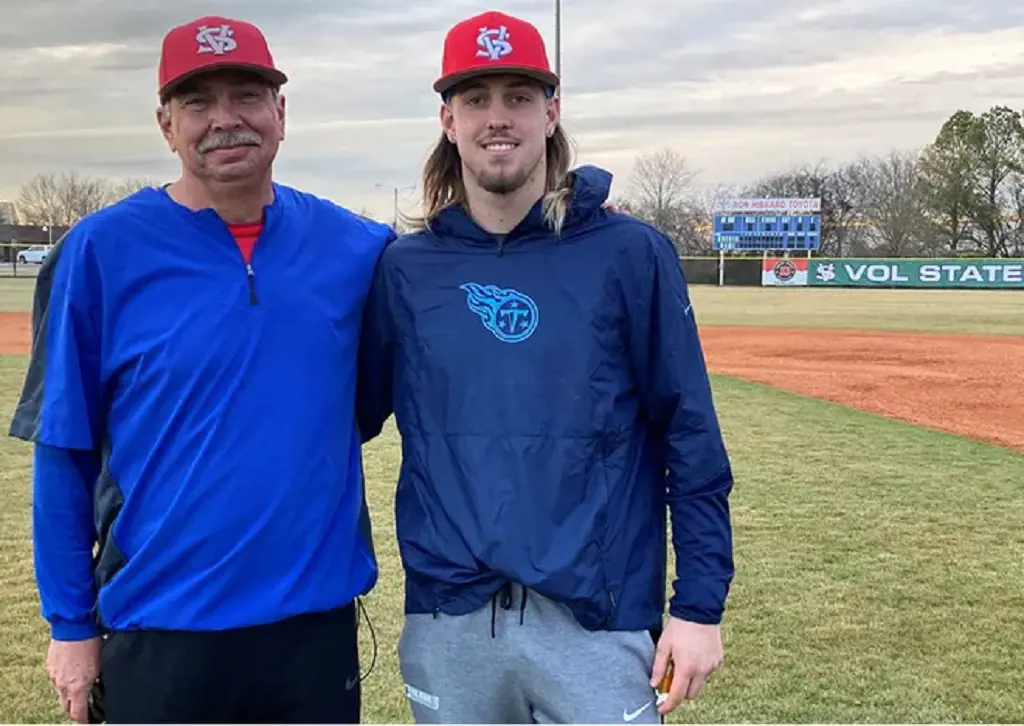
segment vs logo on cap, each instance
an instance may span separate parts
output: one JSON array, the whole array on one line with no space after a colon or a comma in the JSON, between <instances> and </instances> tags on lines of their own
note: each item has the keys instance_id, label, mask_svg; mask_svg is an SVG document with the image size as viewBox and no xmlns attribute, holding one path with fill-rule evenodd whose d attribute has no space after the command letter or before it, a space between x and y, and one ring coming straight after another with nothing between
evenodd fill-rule
<instances>
[{"instance_id":1,"label":"vs logo on cap","mask_svg":"<svg viewBox=\"0 0 1024 726\"><path fill-rule=\"evenodd\" d=\"M197 29L196 40L198 44L198 53L212 53L216 55L222 55L237 48L237 44L234 38L234 32L230 25L225 24L218 27L210 27L204 24Z\"/></svg>"},{"instance_id":2,"label":"vs logo on cap","mask_svg":"<svg viewBox=\"0 0 1024 726\"><path fill-rule=\"evenodd\" d=\"M482 49L477 51L477 57L488 58L492 60L498 60L503 57L509 55L513 50L512 46L508 40L510 36L505 26L496 29L485 27L481 28L477 39L477 43Z\"/></svg>"}]
</instances>

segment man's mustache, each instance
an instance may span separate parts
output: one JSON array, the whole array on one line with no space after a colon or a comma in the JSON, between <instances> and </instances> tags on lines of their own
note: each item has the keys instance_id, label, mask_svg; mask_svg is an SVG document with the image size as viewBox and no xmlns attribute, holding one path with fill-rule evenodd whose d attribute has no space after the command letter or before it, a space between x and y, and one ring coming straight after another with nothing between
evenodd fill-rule
<instances>
[{"instance_id":1,"label":"man's mustache","mask_svg":"<svg viewBox=\"0 0 1024 726\"><path fill-rule=\"evenodd\" d=\"M213 133L206 137L197 147L200 153L205 153L217 149L248 145L251 146L259 146L262 140L259 134L251 131L225 131Z\"/></svg>"}]
</instances>

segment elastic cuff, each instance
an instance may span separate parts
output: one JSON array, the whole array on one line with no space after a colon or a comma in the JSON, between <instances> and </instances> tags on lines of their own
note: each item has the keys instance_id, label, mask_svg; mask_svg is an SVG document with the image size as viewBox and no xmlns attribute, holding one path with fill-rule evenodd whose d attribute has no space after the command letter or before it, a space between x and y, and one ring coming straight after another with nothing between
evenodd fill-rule
<instances>
[{"instance_id":1,"label":"elastic cuff","mask_svg":"<svg viewBox=\"0 0 1024 726\"><path fill-rule=\"evenodd\" d=\"M75 622L61 621L51 623L51 639L58 641L81 641L90 639L101 635L101 631L94 622L89 621L83 622Z\"/></svg>"},{"instance_id":2,"label":"elastic cuff","mask_svg":"<svg viewBox=\"0 0 1024 726\"><path fill-rule=\"evenodd\" d=\"M723 617L723 609L713 609L703 608L693 604L685 604L672 600L669 605L669 613L672 617L686 621L701 624L712 625L716 625L720 624Z\"/></svg>"}]
</instances>

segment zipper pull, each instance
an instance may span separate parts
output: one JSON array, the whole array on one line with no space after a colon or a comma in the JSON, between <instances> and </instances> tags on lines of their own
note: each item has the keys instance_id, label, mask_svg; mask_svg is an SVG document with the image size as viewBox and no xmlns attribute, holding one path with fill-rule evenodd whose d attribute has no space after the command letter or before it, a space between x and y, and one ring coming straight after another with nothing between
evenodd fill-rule
<instances>
[{"instance_id":1,"label":"zipper pull","mask_svg":"<svg viewBox=\"0 0 1024 726\"><path fill-rule=\"evenodd\" d=\"M259 301L256 293L255 284L255 279L254 271L250 263L246 263L246 268L249 286L250 300L251 305L257 305Z\"/></svg>"}]
</instances>

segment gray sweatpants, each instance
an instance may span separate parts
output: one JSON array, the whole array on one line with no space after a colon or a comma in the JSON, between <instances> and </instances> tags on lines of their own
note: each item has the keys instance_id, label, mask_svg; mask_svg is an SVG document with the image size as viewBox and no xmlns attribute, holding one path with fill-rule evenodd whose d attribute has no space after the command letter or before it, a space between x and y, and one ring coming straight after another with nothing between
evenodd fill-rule
<instances>
[{"instance_id":1,"label":"gray sweatpants","mask_svg":"<svg viewBox=\"0 0 1024 726\"><path fill-rule=\"evenodd\" d=\"M514 584L509 601L494 608L491 603L477 611L463 616L407 615L398 646L400 668L413 717L417 723L661 723L649 682L656 649L649 632L590 632L579 626L568 609L529 590L525 610L521 612L522 588Z\"/></svg>"}]
</instances>

